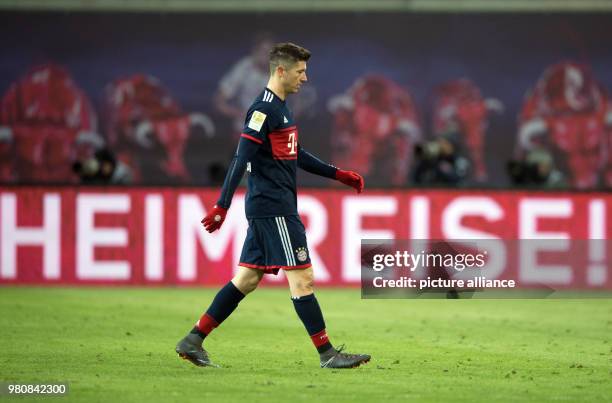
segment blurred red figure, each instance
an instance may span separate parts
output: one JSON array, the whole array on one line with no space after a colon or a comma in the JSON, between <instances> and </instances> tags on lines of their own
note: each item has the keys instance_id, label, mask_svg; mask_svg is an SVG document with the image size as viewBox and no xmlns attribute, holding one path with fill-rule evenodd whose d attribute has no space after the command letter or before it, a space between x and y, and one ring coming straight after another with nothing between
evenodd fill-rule
<instances>
[{"instance_id":1,"label":"blurred red figure","mask_svg":"<svg viewBox=\"0 0 612 403\"><path fill-rule=\"evenodd\" d=\"M362 172L366 180L381 185L389 185L400 186L405 184L411 161L412 147L422 136L416 108L411 95L398 84L382 76L376 75L369 75L359 79L343 94L333 97L327 106L334 117L334 123L332 141L332 159L334 164Z\"/></svg>"},{"instance_id":2,"label":"blurred red figure","mask_svg":"<svg viewBox=\"0 0 612 403\"><path fill-rule=\"evenodd\" d=\"M76 85L69 74L63 67L53 64L44 64L33 68L18 81L12 84L2 100L1 106L0 153L12 152L11 158L3 158L0 162L0 179L4 182L34 182L38 183L61 182L73 182L77 180L71 169L78 152L91 153L105 142L96 132L96 116L89 100L82 90Z\"/></svg>"},{"instance_id":3,"label":"blurred red figure","mask_svg":"<svg viewBox=\"0 0 612 403\"><path fill-rule=\"evenodd\" d=\"M445 83L437 87L434 92L433 111L433 129L436 136L452 133L459 134L461 142L468 148L470 158L474 166L475 180L484 182L487 178L487 171L484 159L484 151L485 135L488 124L488 116L490 111L503 111L503 105L499 100L491 98L484 99L480 90L473 82L467 79L457 79Z\"/></svg>"},{"instance_id":4,"label":"blurred red figure","mask_svg":"<svg viewBox=\"0 0 612 403\"><path fill-rule=\"evenodd\" d=\"M532 91L527 94L519 120L519 144L522 150L529 150L539 147L549 148L564 159L570 174L573 187L581 189L597 187L600 172L605 165L610 133L611 115L606 92L596 80L588 66L570 62L563 62L547 68ZM606 179L608 186L612 185L612 172L610 169Z\"/></svg>"},{"instance_id":5,"label":"blurred red figure","mask_svg":"<svg viewBox=\"0 0 612 403\"><path fill-rule=\"evenodd\" d=\"M106 89L105 103L108 120L107 135L110 143L115 147L119 159L130 167L135 183L142 182L145 176L153 182L165 181L186 183L191 179L184 163L183 156L188 138L194 129L202 130L206 136L212 136L214 132L214 125L206 115L195 113L190 114L183 112L178 103L156 77L143 74L139 74L126 78L118 79L109 84Z\"/></svg>"},{"instance_id":6,"label":"blurred red figure","mask_svg":"<svg viewBox=\"0 0 612 403\"><path fill-rule=\"evenodd\" d=\"M17 179L15 167L14 142L12 130L9 127L3 126L0 129L0 183L9 183L16 182Z\"/></svg>"}]
</instances>

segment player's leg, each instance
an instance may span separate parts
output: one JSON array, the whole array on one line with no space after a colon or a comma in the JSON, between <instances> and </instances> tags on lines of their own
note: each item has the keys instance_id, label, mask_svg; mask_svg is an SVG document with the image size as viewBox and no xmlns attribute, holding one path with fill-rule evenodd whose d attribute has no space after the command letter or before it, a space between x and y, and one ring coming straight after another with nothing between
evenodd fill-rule
<instances>
[{"instance_id":1,"label":"player's leg","mask_svg":"<svg viewBox=\"0 0 612 403\"><path fill-rule=\"evenodd\" d=\"M294 307L298 316L303 323L315 347L321 356L322 359L334 351L333 347L329 340L322 312L314 293L314 279L312 267L302 269L288 270L284 271L287 278Z\"/></svg>"},{"instance_id":2,"label":"player's leg","mask_svg":"<svg viewBox=\"0 0 612 403\"><path fill-rule=\"evenodd\" d=\"M326 359L336 351L330 342L326 332L325 322L319 305L314 293L314 275L308 251L305 230L299 217L278 217L281 242L286 250L287 257L285 274L287 278L294 307L298 316L303 323L314 345L321 356L321 360Z\"/></svg>"},{"instance_id":3,"label":"player's leg","mask_svg":"<svg viewBox=\"0 0 612 403\"><path fill-rule=\"evenodd\" d=\"M263 271L239 266L238 271L232 280L219 290L208 309L201 317L196 324L191 333L198 335L203 340L235 310L242 299L248 294L256 289L263 275Z\"/></svg>"},{"instance_id":4,"label":"player's leg","mask_svg":"<svg viewBox=\"0 0 612 403\"><path fill-rule=\"evenodd\" d=\"M259 268L262 264L262 249L259 243L258 226L254 220L249 220L249 225L240 260L241 264L232 280L219 290L208 309L200 318L190 333L177 344L176 351L181 357L187 359L196 365L202 366L211 364L206 352L202 347L203 340L234 311L242 299L256 288L263 275L263 271L246 267L252 265Z\"/></svg>"},{"instance_id":5,"label":"player's leg","mask_svg":"<svg viewBox=\"0 0 612 403\"><path fill-rule=\"evenodd\" d=\"M263 275L262 271L245 267L239 266L238 271L232 280L219 290L208 309L204 313L190 332L177 344L176 351L181 357L190 361L196 365L201 366L213 365L208 357L208 355L202 346L204 339L230 315L235 310L242 299L248 294L256 289Z\"/></svg>"},{"instance_id":6,"label":"player's leg","mask_svg":"<svg viewBox=\"0 0 612 403\"><path fill-rule=\"evenodd\" d=\"M320 356L321 367L328 368L354 368L370 360L370 356L363 354L350 354L341 352L343 348L335 349L330 342L326 331L326 327L322 312L314 293L314 279L312 266L302 269L286 270L285 273L289 283L290 291L295 310L299 317L302 321L312 341Z\"/></svg>"}]
</instances>

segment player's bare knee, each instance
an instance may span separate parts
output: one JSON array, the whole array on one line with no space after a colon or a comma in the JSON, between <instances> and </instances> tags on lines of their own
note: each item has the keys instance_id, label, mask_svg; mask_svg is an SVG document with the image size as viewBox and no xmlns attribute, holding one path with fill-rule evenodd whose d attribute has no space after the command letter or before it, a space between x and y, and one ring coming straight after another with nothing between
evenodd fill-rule
<instances>
[{"instance_id":1,"label":"player's bare knee","mask_svg":"<svg viewBox=\"0 0 612 403\"><path fill-rule=\"evenodd\" d=\"M300 284L300 291L305 295L310 294L314 292L314 281L310 280L311 281L306 281Z\"/></svg>"},{"instance_id":2,"label":"player's bare knee","mask_svg":"<svg viewBox=\"0 0 612 403\"><path fill-rule=\"evenodd\" d=\"M259 282L258 280L255 280L251 278L238 277L234 277L234 279L232 279L232 283L245 295L246 295L255 290Z\"/></svg>"},{"instance_id":3,"label":"player's bare knee","mask_svg":"<svg viewBox=\"0 0 612 403\"><path fill-rule=\"evenodd\" d=\"M312 293L314 290L314 278L312 270L307 270L300 272L295 280L293 285L296 291L300 293L300 295L306 295Z\"/></svg>"},{"instance_id":4,"label":"player's bare knee","mask_svg":"<svg viewBox=\"0 0 612 403\"><path fill-rule=\"evenodd\" d=\"M245 295L255 290L257 287L262 277L262 273L256 270L240 267L238 272L232 280L233 284Z\"/></svg>"},{"instance_id":5,"label":"player's bare knee","mask_svg":"<svg viewBox=\"0 0 612 403\"><path fill-rule=\"evenodd\" d=\"M257 287L259 283L261 278L259 277L251 277L246 280L246 287L248 288L248 292L250 292L254 291Z\"/></svg>"}]
</instances>

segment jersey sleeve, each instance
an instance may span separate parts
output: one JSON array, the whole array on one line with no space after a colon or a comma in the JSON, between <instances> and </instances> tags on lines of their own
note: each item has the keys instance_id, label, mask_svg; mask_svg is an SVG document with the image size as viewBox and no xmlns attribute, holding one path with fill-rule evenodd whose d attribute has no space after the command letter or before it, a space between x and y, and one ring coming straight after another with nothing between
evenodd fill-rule
<instances>
[{"instance_id":1,"label":"jersey sleeve","mask_svg":"<svg viewBox=\"0 0 612 403\"><path fill-rule=\"evenodd\" d=\"M242 137L255 142L262 145L266 140L269 133L275 130L280 124L278 113L274 108L264 102L260 102L253 105L249 110L246 117L244 127L241 136Z\"/></svg>"},{"instance_id":2,"label":"jersey sleeve","mask_svg":"<svg viewBox=\"0 0 612 403\"><path fill-rule=\"evenodd\" d=\"M298 143L298 166L302 169L310 173L332 179L335 179L337 170L339 170L336 167L321 160L307 151Z\"/></svg>"},{"instance_id":3,"label":"jersey sleeve","mask_svg":"<svg viewBox=\"0 0 612 403\"><path fill-rule=\"evenodd\" d=\"M217 205L223 208L228 209L230 206L235 191L244 175L248 161L255 155L260 145L244 138L241 138L238 145L236 152L231 162L222 187L220 197L217 202Z\"/></svg>"}]
</instances>

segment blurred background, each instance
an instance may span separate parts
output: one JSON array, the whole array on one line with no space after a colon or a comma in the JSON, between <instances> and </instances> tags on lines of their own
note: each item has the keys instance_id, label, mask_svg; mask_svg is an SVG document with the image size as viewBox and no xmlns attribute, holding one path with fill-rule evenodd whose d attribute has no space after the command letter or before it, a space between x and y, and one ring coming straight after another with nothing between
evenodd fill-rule
<instances>
[{"instance_id":1,"label":"blurred background","mask_svg":"<svg viewBox=\"0 0 612 403\"><path fill-rule=\"evenodd\" d=\"M302 145L320 158L365 176L367 193L357 200L337 183L299 171L300 213L308 229L312 259L322 283L341 284L359 281L359 240L366 238L482 238L517 239L542 238L607 239L612 225L612 104L609 99L612 88L612 2L597 0L567 1L395 0L255 1L139 0L1 0L0 5L0 278L4 282L87 281L197 283L213 284L225 282L238 258L246 229L240 189L223 230L213 235L202 232L199 221L216 198L243 127L246 109L268 81L267 53L275 42L292 41L312 50L306 86L288 101L296 116ZM612 287L611 275L578 267L590 285ZM589 262L605 263L606 247L598 246L587 257Z\"/></svg>"},{"instance_id":2,"label":"blurred background","mask_svg":"<svg viewBox=\"0 0 612 403\"><path fill-rule=\"evenodd\" d=\"M1 60L0 65L0 184L52 184L99 183L162 185L220 185L236 145L247 107L267 81L267 51L274 42L293 41L312 50L308 85L290 103L297 117L304 147L342 168L362 172L370 188L441 187L607 189L612 188L612 109L608 98L612 85L612 57L608 47L612 40L612 5L605 1L382 1L372 4L362 1L127 1L2 1L0 5ZM299 178L302 186L327 187L333 184L307 174Z\"/></svg>"}]
</instances>

